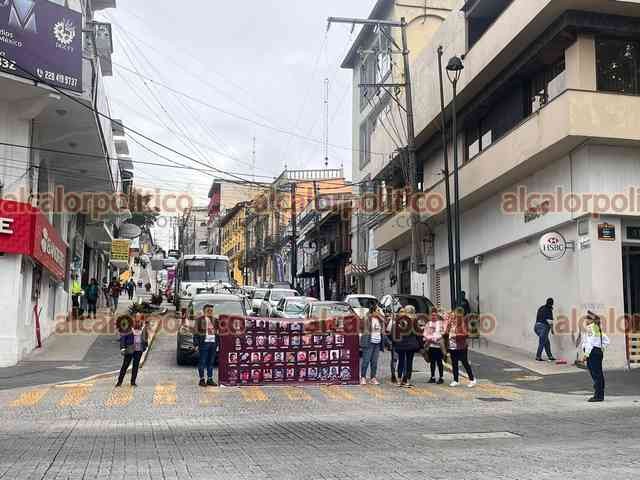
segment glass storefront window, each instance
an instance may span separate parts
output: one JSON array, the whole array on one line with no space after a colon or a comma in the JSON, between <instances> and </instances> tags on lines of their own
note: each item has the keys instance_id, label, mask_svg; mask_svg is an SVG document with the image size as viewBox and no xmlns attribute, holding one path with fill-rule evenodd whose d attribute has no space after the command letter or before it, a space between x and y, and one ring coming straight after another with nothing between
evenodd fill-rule
<instances>
[{"instance_id":1,"label":"glass storefront window","mask_svg":"<svg viewBox=\"0 0 640 480\"><path fill-rule=\"evenodd\" d=\"M619 93L636 95L640 94L639 84L640 74L639 68L640 42L631 40L598 38L596 41L596 54L597 86L598 90Z\"/></svg>"}]
</instances>

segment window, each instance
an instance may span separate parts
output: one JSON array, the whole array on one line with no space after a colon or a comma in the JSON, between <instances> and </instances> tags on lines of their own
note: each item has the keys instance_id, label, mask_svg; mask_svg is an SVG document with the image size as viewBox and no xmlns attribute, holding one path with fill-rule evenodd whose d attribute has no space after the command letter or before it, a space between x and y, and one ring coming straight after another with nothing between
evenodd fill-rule
<instances>
[{"instance_id":1,"label":"window","mask_svg":"<svg viewBox=\"0 0 640 480\"><path fill-rule=\"evenodd\" d=\"M533 113L537 111L564 91L566 87L565 80L565 60L563 56L558 61L536 74L531 81L531 86L529 92L529 101L530 111L527 113Z\"/></svg>"},{"instance_id":2,"label":"window","mask_svg":"<svg viewBox=\"0 0 640 480\"><path fill-rule=\"evenodd\" d=\"M400 289L399 294L411 294L411 278L410 263L410 259L407 259L400 262Z\"/></svg>"},{"instance_id":3,"label":"window","mask_svg":"<svg viewBox=\"0 0 640 480\"><path fill-rule=\"evenodd\" d=\"M363 58L360 70L360 84L368 84L376 82L376 56L366 54ZM362 111L368 105L370 100L375 96L375 89L372 87L360 87L360 110Z\"/></svg>"},{"instance_id":4,"label":"window","mask_svg":"<svg viewBox=\"0 0 640 480\"><path fill-rule=\"evenodd\" d=\"M596 54L597 86L598 90L612 92L637 95L640 94L640 73L639 66L640 42L621 39L614 39L598 38L596 41Z\"/></svg>"},{"instance_id":5,"label":"window","mask_svg":"<svg viewBox=\"0 0 640 480\"><path fill-rule=\"evenodd\" d=\"M368 118L360 126L359 158L359 166L361 170L364 167L370 162L371 158L371 139L373 132L373 127L371 119Z\"/></svg>"}]
</instances>

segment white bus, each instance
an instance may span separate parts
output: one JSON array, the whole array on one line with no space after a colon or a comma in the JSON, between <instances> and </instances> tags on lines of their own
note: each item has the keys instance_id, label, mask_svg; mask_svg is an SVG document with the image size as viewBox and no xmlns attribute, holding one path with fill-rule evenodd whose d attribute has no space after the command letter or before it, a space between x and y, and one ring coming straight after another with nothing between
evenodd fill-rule
<instances>
[{"instance_id":1,"label":"white bus","mask_svg":"<svg viewBox=\"0 0 640 480\"><path fill-rule=\"evenodd\" d=\"M175 290L175 301L177 312L180 312L182 307L186 307L193 296L199 293L209 293L227 288L232 288L232 284L229 269L229 258L225 256L215 255L186 255L181 257L176 266Z\"/></svg>"}]
</instances>

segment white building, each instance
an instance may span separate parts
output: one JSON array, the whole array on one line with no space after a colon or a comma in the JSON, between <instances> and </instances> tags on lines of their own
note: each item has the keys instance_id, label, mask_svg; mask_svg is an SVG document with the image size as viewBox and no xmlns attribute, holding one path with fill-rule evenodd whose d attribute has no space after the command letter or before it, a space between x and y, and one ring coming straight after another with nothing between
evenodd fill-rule
<instances>
[{"instance_id":1,"label":"white building","mask_svg":"<svg viewBox=\"0 0 640 480\"><path fill-rule=\"evenodd\" d=\"M77 206L87 192L115 193L122 190L120 167L113 137L109 108L104 88L103 74L109 74L111 66L111 42L109 25L93 22L94 11L115 7L115 0L71 0L64 2L47 0L36 3L34 9L26 13L9 0L0 9L0 120L0 218L5 218L0 233L0 310L4 313L0 327L0 366L13 365L37 345L36 320L38 315L42 341L53 332L56 319L65 319L70 309L70 276L73 271L85 280L109 275L108 253L118 215L96 216ZM35 43L33 34L36 29L49 33L47 42ZM51 209L52 197L62 201Z\"/></svg>"},{"instance_id":2,"label":"white building","mask_svg":"<svg viewBox=\"0 0 640 480\"><path fill-rule=\"evenodd\" d=\"M464 68L458 86L458 104L460 168L462 285L475 310L495 320L494 327L484 333L494 341L533 352L538 341L533 331L536 310L549 296L555 299L558 333L551 340L555 355L572 362L579 353L576 343L581 331L577 321L589 309L603 315L612 343L604 359L611 366L624 366L628 359L625 332L635 327L623 317L640 311L638 256L640 215L635 187L640 181L640 1L540 0L461 0L431 38L431 45L416 56L412 66L416 128L424 191L444 197L442 142L440 132L440 98L436 49L444 47L444 65L453 55L464 55ZM444 306L449 306L447 234L442 211L421 215L435 246L429 259L432 299ZM409 229L404 212L388 218L373 230L375 249L393 249L408 243ZM547 261L538 249L541 235L555 230L576 246L557 261ZM394 159L373 165L368 172L372 179L392 179ZM446 105L450 106L453 91L445 76ZM373 137L371 151L380 151L381 142Z\"/></svg>"}]
</instances>

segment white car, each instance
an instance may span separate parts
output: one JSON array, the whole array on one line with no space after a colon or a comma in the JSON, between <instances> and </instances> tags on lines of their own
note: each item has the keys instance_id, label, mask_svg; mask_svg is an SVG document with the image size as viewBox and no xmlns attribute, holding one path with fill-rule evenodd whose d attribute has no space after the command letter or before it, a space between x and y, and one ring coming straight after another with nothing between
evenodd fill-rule
<instances>
[{"instance_id":1,"label":"white car","mask_svg":"<svg viewBox=\"0 0 640 480\"><path fill-rule=\"evenodd\" d=\"M294 290L290 289L279 289L275 288L273 289L268 289L262 300L259 311L259 315L263 317L270 317L272 313L275 309L279 302L281 298L288 297L299 296L298 292Z\"/></svg>"},{"instance_id":2,"label":"white car","mask_svg":"<svg viewBox=\"0 0 640 480\"><path fill-rule=\"evenodd\" d=\"M354 295L349 295L345 298L345 302L349 304L357 314L360 319L365 319L372 306L377 307L379 303L376 297L372 295L362 294L352 294Z\"/></svg>"},{"instance_id":3,"label":"white car","mask_svg":"<svg viewBox=\"0 0 640 480\"><path fill-rule=\"evenodd\" d=\"M252 313L257 314L260 312L261 305L264 298L268 290L269 289L263 288L258 288L253 290L250 297L251 303L251 309Z\"/></svg>"}]
</instances>

